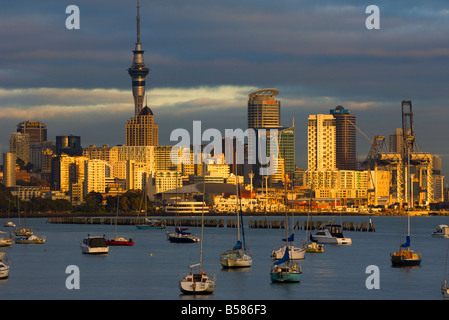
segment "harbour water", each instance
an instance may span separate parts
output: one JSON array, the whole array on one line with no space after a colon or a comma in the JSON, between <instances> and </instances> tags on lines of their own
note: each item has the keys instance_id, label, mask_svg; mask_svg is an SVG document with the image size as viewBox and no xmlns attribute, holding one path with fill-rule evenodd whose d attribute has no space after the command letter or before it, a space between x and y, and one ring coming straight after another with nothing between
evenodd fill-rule
<instances>
[{"instance_id":1,"label":"harbour water","mask_svg":"<svg viewBox=\"0 0 449 320\"><path fill-rule=\"evenodd\" d=\"M390 253L398 249L405 240L406 217L371 216L376 232L344 231L345 236L352 238L352 245L340 246L327 244L323 253L307 253L304 260L299 261L303 272L301 282L296 284L274 284L270 282L269 271L273 261L270 256L271 250L282 245L281 239L285 237L285 229L245 229L246 240L253 255L253 267L246 269L222 269L219 260L220 253L234 245L236 240L236 228L204 228L203 257L203 269L210 275L216 274L217 283L215 293L208 296L186 296L181 294L178 285L180 274L189 272L188 266L199 262L200 243L185 244L168 242L165 234L166 230L141 230L131 225L118 225L118 234L135 239L135 245L131 247L110 247L108 255L95 256L82 254L79 244L87 234L113 236L115 232L115 225L73 224L46 224L47 218L29 218L27 224L38 235L46 235L46 244L15 244L6 249L11 265L9 278L0 281L0 300L79 300L190 300L195 299L208 300L437 300L441 300L440 286L444 275L449 239L433 238L431 234L439 224L449 224L449 216L411 217L412 237L412 248L423 255L421 266L410 268L395 268L391 266ZM66 279L71 275L65 271L70 264L79 267L80 289L70 289L66 288ZM367 267L372 265L379 267L379 289L367 289L366 280L372 274L366 272ZM323 217L313 219L333 221L338 224L343 221L368 222L368 216ZM306 235L306 230L295 230L295 245L301 245ZM192 234L200 235L200 227L191 227ZM261 217L245 217L245 224L251 219L261 219ZM295 220L307 221L307 217L296 217ZM19 220L11 219L17 224ZM11 229L0 227L7 231Z\"/></svg>"}]
</instances>

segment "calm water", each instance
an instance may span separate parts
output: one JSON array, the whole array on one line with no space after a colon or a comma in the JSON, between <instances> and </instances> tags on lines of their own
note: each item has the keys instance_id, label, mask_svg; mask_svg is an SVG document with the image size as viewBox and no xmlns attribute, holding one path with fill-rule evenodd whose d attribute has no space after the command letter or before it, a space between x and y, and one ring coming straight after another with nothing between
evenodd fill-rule
<instances>
[{"instance_id":1,"label":"calm water","mask_svg":"<svg viewBox=\"0 0 449 320\"><path fill-rule=\"evenodd\" d=\"M440 224L449 224L449 217L412 217L412 247L423 254L421 267L409 268L391 268L389 254L395 251L406 237L399 234L406 230L406 219L398 217L371 217L377 232L344 231L345 236L352 238L353 244L349 246L326 245L324 253L306 254L306 258L300 262L303 272L301 284L271 284L269 276L271 262L270 253L272 249L281 245L281 238L286 235L283 229L245 229L247 242L253 253L253 265L250 269L232 270L222 269L218 259L220 253L234 245L236 229L228 228L204 228L203 269L209 274L216 274L217 286L214 294L199 299L212 300L216 299L251 300L336 299L389 300L430 299L441 300L440 284L444 274L448 243L447 239L432 238L430 234ZM119 233L136 239L134 247L110 247L109 255L97 256L82 254L78 245L87 234L113 236L116 228L112 225L89 225L47 224L45 219L28 219L28 225L39 235L46 235L47 241L42 245L15 244L7 249L11 264L10 277L0 282L0 300L17 299L132 299L136 300L149 299L177 300L199 298L181 295L178 286L179 275L189 271L188 265L198 263L200 244L172 244L166 239L165 230L139 230L133 226L118 226ZM377 265L380 270L380 290L368 290L364 284L368 275L365 271L368 265ZM80 290L68 290L65 285L68 276L65 272L68 265L77 265L80 270ZM342 221L367 222L369 217L314 217L319 221L333 220L338 223ZM305 236L305 230L296 230L296 245L301 243ZM200 228L190 228L194 234L200 236ZM305 221L307 217L298 217L294 219Z\"/></svg>"}]
</instances>

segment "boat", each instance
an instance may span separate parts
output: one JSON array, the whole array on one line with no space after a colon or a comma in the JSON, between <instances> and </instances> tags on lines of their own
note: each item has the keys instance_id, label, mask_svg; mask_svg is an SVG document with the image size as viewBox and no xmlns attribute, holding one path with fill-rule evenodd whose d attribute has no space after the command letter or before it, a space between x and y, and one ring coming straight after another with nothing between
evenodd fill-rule
<instances>
[{"instance_id":1,"label":"boat","mask_svg":"<svg viewBox=\"0 0 449 320\"><path fill-rule=\"evenodd\" d=\"M442 286L441 290L443 298L444 299L449 299L449 288L447 284L447 280L446 279L442 281Z\"/></svg>"},{"instance_id":2,"label":"boat","mask_svg":"<svg viewBox=\"0 0 449 320\"><path fill-rule=\"evenodd\" d=\"M15 229L14 232L15 236L30 236L34 233L33 232L31 229L24 227L26 228Z\"/></svg>"},{"instance_id":3,"label":"boat","mask_svg":"<svg viewBox=\"0 0 449 320\"><path fill-rule=\"evenodd\" d=\"M13 228L17 226L11 221L8 221L3 223L3 227L13 227Z\"/></svg>"},{"instance_id":4,"label":"boat","mask_svg":"<svg viewBox=\"0 0 449 320\"><path fill-rule=\"evenodd\" d=\"M13 244L14 242L10 233L8 236L7 233L2 231L0 231L0 234L4 234L4 236L2 237L0 237L0 247L6 247Z\"/></svg>"},{"instance_id":5,"label":"boat","mask_svg":"<svg viewBox=\"0 0 449 320\"><path fill-rule=\"evenodd\" d=\"M432 238L433 237L444 238L449 238L449 228L448 226L443 224L444 225L439 225L434 232L431 233Z\"/></svg>"},{"instance_id":6,"label":"boat","mask_svg":"<svg viewBox=\"0 0 449 320\"><path fill-rule=\"evenodd\" d=\"M192 271L189 275L185 276L181 276L181 280L180 278L179 285L180 289L183 294L211 294L214 292L216 283L216 278L215 274L212 278L207 275L204 271L201 271L193 274ZM198 265L192 265L188 267L194 268Z\"/></svg>"},{"instance_id":7,"label":"boat","mask_svg":"<svg viewBox=\"0 0 449 320\"><path fill-rule=\"evenodd\" d=\"M157 219L145 219L145 221L143 224L139 224L135 226L139 229L165 229L166 227L166 225L161 221Z\"/></svg>"},{"instance_id":8,"label":"boat","mask_svg":"<svg viewBox=\"0 0 449 320\"><path fill-rule=\"evenodd\" d=\"M161 220L153 219L148 219L147 216L147 197L145 196L145 192L143 192L142 196L145 197L144 202L144 207L145 217L144 222L140 224L136 224L136 227L139 229L164 229L166 228L165 224L160 221Z\"/></svg>"},{"instance_id":9,"label":"boat","mask_svg":"<svg viewBox=\"0 0 449 320\"><path fill-rule=\"evenodd\" d=\"M276 283L295 283L300 282L302 273L301 266L297 262L293 262L290 258L289 253L290 250L284 250L284 254L282 258L274 262L271 268L270 272L270 276L271 282ZM286 237L286 248L289 246L288 241L288 237ZM286 218L286 229L288 231L287 222L287 215ZM286 231L286 236L287 236L288 232Z\"/></svg>"},{"instance_id":10,"label":"boat","mask_svg":"<svg viewBox=\"0 0 449 320\"><path fill-rule=\"evenodd\" d=\"M8 278L9 275L10 263L6 255L6 252L0 252L0 279L4 279Z\"/></svg>"},{"instance_id":11,"label":"boat","mask_svg":"<svg viewBox=\"0 0 449 320\"><path fill-rule=\"evenodd\" d=\"M94 236L92 237L88 235L88 237L84 239L83 240L81 244L80 242L80 246L82 253L91 254L107 254L109 250L109 248L104 237L105 236Z\"/></svg>"},{"instance_id":12,"label":"boat","mask_svg":"<svg viewBox=\"0 0 449 320\"><path fill-rule=\"evenodd\" d=\"M189 266L190 270L191 269L189 274L185 276L181 274L179 282L179 288L183 294L211 294L215 291L216 283L216 276L209 277L202 268L203 237L204 227L204 204L203 206L201 224L201 235L200 256L199 263ZM203 183L203 201L204 203L205 189L205 183ZM197 271L192 273L192 268L196 268L194 267L198 267Z\"/></svg>"},{"instance_id":13,"label":"boat","mask_svg":"<svg viewBox=\"0 0 449 320\"><path fill-rule=\"evenodd\" d=\"M304 248L307 253L320 253L324 252L324 245L316 242L312 241L312 237L310 234L310 239L303 243L303 246ZM310 215L308 213L308 217L306 229L306 237L305 237L307 240L308 231L310 227L309 221L309 217Z\"/></svg>"},{"instance_id":14,"label":"boat","mask_svg":"<svg viewBox=\"0 0 449 320\"><path fill-rule=\"evenodd\" d=\"M321 227L321 229L317 231L314 235L311 235L311 241L316 242L320 244L326 244L349 245L353 244L351 238L345 237L342 232L342 227L338 224L328 224Z\"/></svg>"},{"instance_id":15,"label":"boat","mask_svg":"<svg viewBox=\"0 0 449 320\"><path fill-rule=\"evenodd\" d=\"M307 243L304 243L304 248L306 252L311 253L320 253L324 252L324 245L316 242L311 241Z\"/></svg>"},{"instance_id":16,"label":"boat","mask_svg":"<svg viewBox=\"0 0 449 320\"><path fill-rule=\"evenodd\" d=\"M238 184L236 184L236 193L237 204L236 208L237 232L237 242L232 249L227 250L223 252L220 256L220 261L221 265L225 268L251 267L253 259L252 260L252 255L249 251L248 253L247 250L244 232L243 217L243 213L241 209L241 199L240 202L240 211L238 207L239 201L239 195Z\"/></svg>"},{"instance_id":17,"label":"boat","mask_svg":"<svg viewBox=\"0 0 449 320\"><path fill-rule=\"evenodd\" d=\"M167 236L167 238L170 242L185 243L193 243L198 242L201 240L199 238L193 235L185 228L181 228L175 227L175 232L170 233L169 231L166 232Z\"/></svg>"},{"instance_id":18,"label":"boat","mask_svg":"<svg viewBox=\"0 0 449 320\"><path fill-rule=\"evenodd\" d=\"M115 236L115 237L107 239L106 242L107 245L116 246L132 246L134 245L134 241L131 238L127 239L121 236Z\"/></svg>"},{"instance_id":19,"label":"boat","mask_svg":"<svg viewBox=\"0 0 449 320\"><path fill-rule=\"evenodd\" d=\"M305 249L303 248L298 247L294 246L293 242L294 240L294 233L292 233L288 239L288 242L292 242L290 243L292 244L288 245L289 251L289 258L292 260L300 260L304 259L305 255ZM281 248L277 249L278 250L273 249L271 255L272 258L277 260L281 259L284 255L287 246L282 246ZM282 239L282 241L286 241L286 239Z\"/></svg>"},{"instance_id":20,"label":"boat","mask_svg":"<svg viewBox=\"0 0 449 320\"><path fill-rule=\"evenodd\" d=\"M410 197L408 197L409 201L407 207L407 225L408 225L407 229L406 242L400 245L399 251L394 252L390 254L391 262L393 267L402 267L419 266L422 260L422 256L420 253L416 253L411 249L410 222L410 208L411 204ZM410 179L410 149L408 146L408 158L407 183L411 182ZM411 196L411 191L408 187L410 194Z\"/></svg>"},{"instance_id":21,"label":"boat","mask_svg":"<svg viewBox=\"0 0 449 320\"><path fill-rule=\"evenodd\" d=\"M40 237L37 236L33 234L32 235L26 236L17 236L14 238L14 242L17 244L44 244L46 240L46 236Z\"/></svg>"},{"instance_id":22,"label":"boat","mask_svg":"<svg viewBox=\"0 0 449 320\"><path fill-rule=\"evenodd\" d=\"M117 196L117 206L115 224L115 236L112 238L107 239L106 242L107 245L118 246L133 246L134 244L134 242L131 238L127 239L121 236L118 236L117 233L117 226L119 207L119 196Z\"/></svg>"}]
</instances>

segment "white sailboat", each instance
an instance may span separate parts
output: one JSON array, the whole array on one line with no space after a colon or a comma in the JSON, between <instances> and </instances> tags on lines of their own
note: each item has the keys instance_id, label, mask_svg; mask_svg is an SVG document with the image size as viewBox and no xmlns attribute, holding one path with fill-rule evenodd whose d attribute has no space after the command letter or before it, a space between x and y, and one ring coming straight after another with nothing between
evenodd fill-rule
<instances>
[{"instance_id":1,"label":"white sailboat","mask_svg":"<svg viewBox=\"0 0 449 320\"><path fill-rule=\"evenodd\" d=\"M181 275L181 278L179 282L179 287L182 293L187 294L211 294L214 292L216 284L216 279L215 275L211 277L206 274L204 270L202 270L202 253L204 238L203 240L204 220L204 205L203 205L201 225L201 232L200 259L199 263L189 266L190 269L198 267L198 271L193 273L191 272L185 276ZM204 204L205 192L205 179L203 179L203 202Z\"/></svg>"},{"instance_id":2,"label":"white sailboat","mask_svg":"<svg viewBox=\"0 0 449 320\"><path fill-rule=\"evenodd\" d=\"M231 249L224 251L220 256L220 261L221 265L225 268L251 267L252 263L252 254L246 251L247 250L244 232L243 217L241 209L241 199L240 202L240 211L239 208L239 192L238 183L236 183L236 194L237 204L236 208L237 226L237 242L235 246ZM238 175L237 180L238 182Z\"/></svg>"},{"instance_id":3,"label":"white sailboat","mask_svg":"<svg viewBox=\"0 0 449 320\"><path fill-rule=\"evenodd\" d=\"M308 239L308 231L310 227L309 219L310 215L310 213L308 213L308 216L306 230L306 234L305 239L307 240L303 243L303 247L304 247L306 252L311 253L319 253L324 252L324 245L322 244L318 244L318 243L311 240L311 239L312 238Z\"/></svg>"},{"instance_id":4,"label":"white sailboat","mask_svg":"<svg viewBox=\"0 0 449 320\"><path fill-rule=\"evenodd\" d=\"M14 242L12 238L11 234L7 234L6 232L0 231L0 235L4 235L1 237L0 238L0 247L6 247L13 244Z\"/></svg>"}]
</instances>

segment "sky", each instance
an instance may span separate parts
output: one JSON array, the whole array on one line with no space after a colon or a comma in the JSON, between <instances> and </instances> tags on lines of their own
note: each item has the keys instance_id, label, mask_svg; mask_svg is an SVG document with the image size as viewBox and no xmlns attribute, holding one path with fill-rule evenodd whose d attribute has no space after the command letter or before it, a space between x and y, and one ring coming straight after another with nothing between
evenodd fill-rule
<instances>
[{"instance_id":1,"label":"sky","mask_svg":"<svg viewBox=\"0 0 449 320\"><path fill-rule=\"evenodd\" d=\"M444 170L449 167L449 35L449 5L448 1L380 0L324 0L320 1L300 0L229 0L223 1L189 0L140 0L141 39L146 67L152 69L146 79L147 101L159 126L159 145L174 145L178 141L170 141L170 133L177 128L192 130L193 121L201 121L203 130L208 128L227 129L246 128L247 97L253 91L265 88L279 89L277 99L281 101L281 125L290 127L294 119L296 134L296 165L307 169L307 117L311 114L328 114L329 110L341 105L357 116L357 125L364 134L357 133L357 155L361 160L367 157L371 144L369 139L379 134L387 137L402 126L401 100L412 100L415 135L420 151L441 155ZM125 123L134 113L131 83L127 70L131 65L136 38L136 2L113 0L39 1L3 1L0 13L0 152L7 152L9 137L20 121L35 120L47 123L49 141L59 135L80 135L83 147L107 144L111 146L125 144ZM66 8L74 4L80 9L80 29L66 29ZM371 4L379 7L379 29L368 29L365 24L371 13L364 12Z\"/></svg>"}]
</instances>

